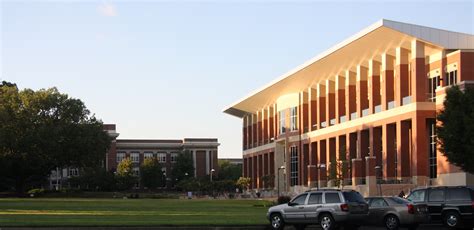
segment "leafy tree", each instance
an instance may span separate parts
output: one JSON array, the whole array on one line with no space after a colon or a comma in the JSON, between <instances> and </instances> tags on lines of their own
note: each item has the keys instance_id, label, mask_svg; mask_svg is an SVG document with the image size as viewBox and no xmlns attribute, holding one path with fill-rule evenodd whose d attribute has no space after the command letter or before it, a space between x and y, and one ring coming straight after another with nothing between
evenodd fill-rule
<instances>
[{"instance_id":1,"label":"leafy tree","mask_svg":"<svg viewBox=\"0 0 474 230\"><path fill-rule=\"evenodd\" d=\"M262 176L263 186L263 187L267 189L268 189L274 186L273 185L273 184L275 177L273 174L269 174Z\"/></svg>"},{"instance_id":2,"label":"leafy tree","mask_svg":"<svg viewBox=\"0 0 474 230\"><path fill-rule=\"evenodd\" d=\"M150 189L155 189L161 185L162 181L163 173L161 169L161 165L158 160L157 158L146 158L140 168L140 177L142 185L142 186L146 187Z\"/></svg>"},{"instance_id":3,"label":"leafy tree","mask_svg":"<svg viewBox=\"0 0 474 230\"><path fill-rule=\"evenodd\" d=\"M69 178L68 181L69 185L74 188L80 188L81 190L104 191L114 191L117 186L117 180L113 172L104 170L104 168L100 167L93 168L87 168L81 169L79 176Z\"/></svg>"},{"instance_id":4,"label":"leafy tree","mask_svg":"<svg viewBox=\"0 0 474 230\"><path fill-rule=\"evenodd\" d=\"M118 164L117 169L117 174L118 189L120 190L124 190L131 189L136 182L137 182L137 178L133 175L133 164L130 158L125 158Z\"/></svg>"},{"instance_id":5,"label":"leafy tree","mask_svg":"<svg viewBox=\"0 0 474 230\"><path fill-rule=\"evenodd\" d=\"M219 179L226 180L232 180L237 181L242 174L242 166L240 165L231 164L230 161L226 160L219 160Z\"/></svg>"},{"instance_id":6,"label":"leafy tree","mask_svg":"<svg viewBox=\"0 0 474 230\"><path fill-rule=\"evenodd\" d=\"M103 124L92 115L81 100L72 98L65 94L60 93L56 88L44 89L36 91L29 89L19 91L15 84L4 82L0 83L0 181L15 189L19 194L43 181L56 167L72 167L79 168L100 166L105 157L105 154L110 144L110 138L103 129Z\"/></svg>"},{"instance_id":7,"label":"leafy tree","mask_svg":"<svg viewBox=\"0 0 474 230\"><path fill-rule=\"evenodd\" d=\"M467 88L463 90L456 86L447 89L445 101L443 102L444 108L438 115L437 118L439 122L437 126L437 134L441 152L447 157L448 162L457 166L469 173L474 173L474 101L474 88Z\"/></svg>"},{"instance_id":8,"label":"leafy tree","mask_svg":"<svg viewBox=\"0 0 474 230\"><path fill-rule=\"evenodd\" d=\"M188 178L193 178L194 176L194 172L193 159L192 154L188 151L186 150L182 152L177 156L176 162L172 170L172 177L173 181L181 181Z\"/></svg>"},{"instance_id":9,"label":"leafy tree","mask_svg":"<svg viewBox=\"0 0 474 230\"><path fill-rule=\"evenodd\" d=\"M247 177L241 177L237 180L236 185L243 189L247 190L249 187L251 182L251 178Z\"/></svg>"}]
</instances>

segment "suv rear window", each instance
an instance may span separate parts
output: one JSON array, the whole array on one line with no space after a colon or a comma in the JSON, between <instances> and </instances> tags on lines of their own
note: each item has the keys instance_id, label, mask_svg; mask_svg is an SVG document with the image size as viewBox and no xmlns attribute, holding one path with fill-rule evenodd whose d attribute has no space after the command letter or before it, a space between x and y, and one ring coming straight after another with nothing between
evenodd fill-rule
<instances>
[{"instance_id":1,"label":"suv rear window","mask_svg":"<svg viewBox=\"0 0 474 230\"><path fill-rule=\"evenodd\" d=\"M345 199L347 202L351 202L366 203L365 199L357 192L353 191L349 192L343 192L343 195Z\"/></svg>"},{"instance_id":2,"label":"suv rear window","mask_svg":"<svg viewBox=\"0 0 474 230\"><path fill-rule=\"evenodd\" d=\"M341 201L338 193L325 193L325 203L341 203Z\"/></svg>"},{"instance_id":3,"label":"suv rear window","mask_svg":"<svg viewBox=\"0 0 474 230\"><path fill-rule=\"evenodd\" d=\"M471 197L470 192L468 188L448 188L447 193L447 200L452 201L471 200Z\"/></svg>"}]
</instances>

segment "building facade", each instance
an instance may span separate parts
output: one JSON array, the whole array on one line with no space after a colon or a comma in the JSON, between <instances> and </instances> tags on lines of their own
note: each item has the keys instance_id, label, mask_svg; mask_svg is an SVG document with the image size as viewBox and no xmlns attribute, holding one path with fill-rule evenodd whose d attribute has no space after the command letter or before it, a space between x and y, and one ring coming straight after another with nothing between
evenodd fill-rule
<instances>
[{"instance_id":1,"label":"building facade","mask_svg":"<svg viewBox=\"0 0 474 230\"><path fill-rule=\"evenodd\" d=\"M104 163L105 170L115 172L120 161L126 158L130 158L133 163L133 171L136 176L140 175L140 166L146 158L156 157L160 161L165 178L168 182L172 177L171 172L179 154L181 154L185 151L190 152L193 158L194 173L194 177L203 177L210 176L210 174L217 175L219 170L218 159L218 146L220 145L217 138L186 138L177 140L167 139L117 139L119 135L116 131L116 124L104 124L104 129L112 139L111 145L105 156ZM58 189L67 185L68 178L80 175L80 169L72 168L60 168L53 170L49 178L49 185L50 189Z\"/></svg>"},{"instance_id":2,"label":"building facade","mask_svg":"<svg viewBox=\"0 0 474 230\"><path fill-rule=\"evenodd\" d=\"M224 112L243 119L243 175L252 179L252 188L262 189L262 176L275 175L275 183L280 191L295 192L315 186L332 187L339 184L356 189L365 195L382 194L397 194L402 190L406 191L414 187L432 185L457 185L474 184L474 176L450 164L437 148L436 137L436 112L442 108L446 89L453 85L463 87L474 84L474 35L454 32L387 20L381 20L277 79L253 94L226 108Z\"/></svg>"}]
</instances>

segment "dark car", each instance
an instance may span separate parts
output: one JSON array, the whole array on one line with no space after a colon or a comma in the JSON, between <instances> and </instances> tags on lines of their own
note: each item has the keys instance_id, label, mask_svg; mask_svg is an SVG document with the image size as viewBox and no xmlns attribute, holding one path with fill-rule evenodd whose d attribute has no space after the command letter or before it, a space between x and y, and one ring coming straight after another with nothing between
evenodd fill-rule
<instances>
[{"instance_id":1,"label":"dark car","mask_svg":"<svg viewBox=\"0 0 474 230\"><path fill-rule=\"evenodd\" d=\"M386 227L387 229L392 230L398 229L400 226L407 227L410 229L416 229L419 224L428 222L429 217L427 211L427 206L423 204L414 204L407 200L399 197L368 197L366 199L369 204L369 218L366 219L365 223L368 225L374 225L378 226L382 225Z\"/></svg>"},{"instance_id":2,"label":"dark car","mask_svg":"<svg viewBox=\"0 0 474 230\"><path fill-rule=\"evenodd\" d=\"M368 211L368 205L364 199L357 191L351 190L346 190L327 189L323 190L311 190L298 195L288 203L275 206L269 208L267 215L273 229L283 229L285 224L295 225L299 229L304 229L305 225L319 224L322 229L327 230L335 229L341 225L349 227L345 229L356 229L361 222L367 217Z\"/></svg>"},{"instance_id":3,"label":"dark car","mask_svg":"<svg viewBox=\"0 0 474 230\"><path fill-rule=\"evenodd\" d=\"M462 227L472 229L474 226L474 192L473 188L464 186L458 186L454 187L432 187L417 189L413 190L407 198L415 204L423 204L427 205L428 210L430 217L430 221L434 223L442 223L447 226L453 228L457 228Z\"/></svg>"}]
</instances>

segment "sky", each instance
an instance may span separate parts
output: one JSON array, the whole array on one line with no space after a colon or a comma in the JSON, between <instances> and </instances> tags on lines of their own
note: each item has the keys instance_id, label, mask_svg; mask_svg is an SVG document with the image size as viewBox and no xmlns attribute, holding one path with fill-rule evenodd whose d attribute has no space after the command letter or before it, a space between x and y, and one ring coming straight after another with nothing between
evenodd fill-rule
<instances>
[{"instance_id":1,"label":"sky","mask_svg":"<svg viewBox=\"0 0 474 230\"><path fill-rule=\"evenodd\" d=\"M382 18L454 31L474 34L474 1L263 1L189 1L74 1L24 1L0 0L0 79L16 83L21 88L37 89L55 87L72 97L81 99L95 116L104 122L116 124L119 138L180 139L187 137L210 137L220 139L219 158L242 158L242 122L239 118L223 113L223 109L283 74L342 41Z\"/></svg>"}]
</instances>

